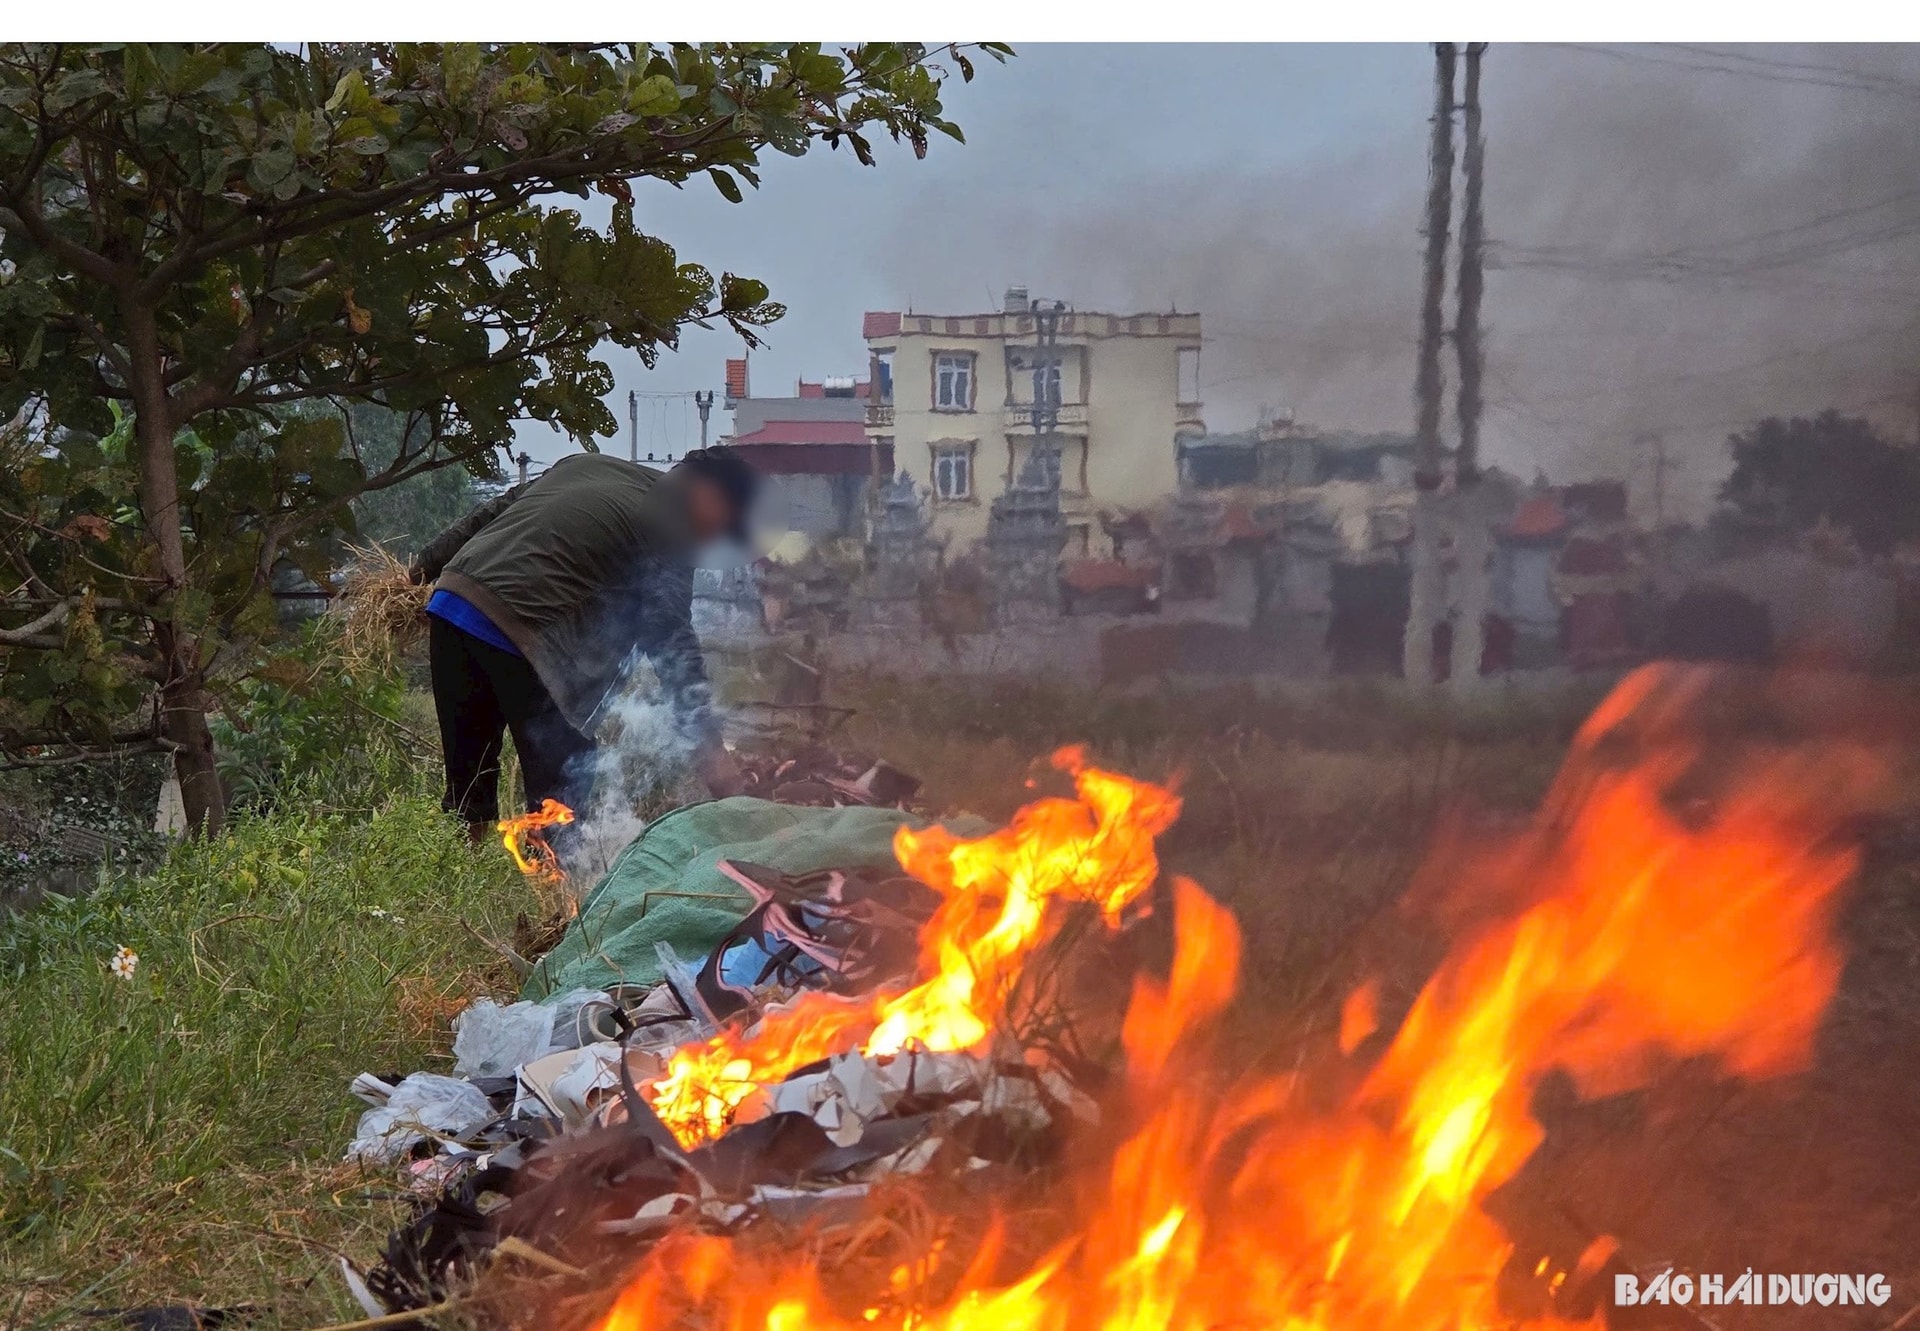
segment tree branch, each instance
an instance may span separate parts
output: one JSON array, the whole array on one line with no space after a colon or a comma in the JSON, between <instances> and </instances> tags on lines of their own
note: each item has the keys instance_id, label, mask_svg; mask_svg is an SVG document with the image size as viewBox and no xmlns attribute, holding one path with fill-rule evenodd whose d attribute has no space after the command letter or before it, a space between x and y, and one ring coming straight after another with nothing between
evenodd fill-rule
<instances>
[{"instance_id":1,"label":"tree branch","mask_svg":"<svg viewBox=\"0 0 1920 1331\"><path fill-rule=\"evenodd\" d=\"M121 378L123 384L130 380L131 374L127 360L120 350L94 321L83 316L76 311L69 310L60 315L59 322L80 332L96 345L104 358Z\"/></svg>"},{"instance_id":2,"label":"tree branch","mask_svg":"<svg viewBox=\"0 0 1920 1331\"><path fill-rule=\"evenodd\" d=\"M0 629L0 645L34 645L38 635L63 623L74 608L71 600L63 600L36 618L15 629Z\"/></svg>"},{"instance_id":3,"label":"tree branch","mask_svg":"<svg viewBox=\"0 0 1920 1331\"><path fill-rule=\"evenodd\" d=\"M58 767L96 761L107 761L148 752L175 752L179 747L177 743L155 735L122 741L115 736L115 747L107 749L84 749L60 756L26 758L0 763L0 771L15 770L40 767Z\"/></svg>"},{"instance_id":4,"label":"tree branch","mask_svg":"<svg viewBox=\"0 0 1920 1331\"><path fill-rule=\"evenodd\" d=\"M76 272L103 285L118 288L131 273L102 256L60 235L47 225L45 219L10 190L0 188L0 228L23 235L34 244L64 261Z\"/></svg>"}]
</instances>

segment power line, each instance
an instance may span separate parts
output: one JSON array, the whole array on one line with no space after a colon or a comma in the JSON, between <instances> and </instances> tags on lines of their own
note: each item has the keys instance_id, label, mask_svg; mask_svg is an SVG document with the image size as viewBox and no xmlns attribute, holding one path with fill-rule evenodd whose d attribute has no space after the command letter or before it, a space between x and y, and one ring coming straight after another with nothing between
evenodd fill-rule
<instances>
[{"instance_id":1,"label":"power line","mask_svg":"<svg viewBox=\"0 0 1920 1331\"><path fill-rule=\"evenodd\" d=\"M1784 68L1771 69L1671 58L1643 50L1575 43L1540 43L1543 47L1696 72L1709 72L1758 80L1867 93L1920 102L1920 86L1878 76L1849 73L1846 77L1825 77L1811 74L1803 75ZM1715 53L1722 60L1729 53Z\"/></svg>"},{"instance_id":2,"label":"power line","mask_svg":"<svg viewBox=\"0 0 1920 1331\"><path fill-rule=\"evenodd\" d=\"M1837 339L1809 348L1798 348L1735 364L1641 380L1625 387L1615 384L1578 393L1549 395L1546 401L1576 403L1637 394L1651 388L1672 386L1739 375L1782 363L1818 359L1860 343L1909 335L1920 329L1920 316L1896 327L1872 330Z\"/></svg>"},{"instance_id":3,"label":"power line","mask_svg":"<svg viewBox=\"0 0 1920 1331\"><path fill-rule=\"evenodd\" d=\"M1718 272L1694 269L1655 270L1606 267L1569 261L1531 259L1511 262L1502 259L1497 271L1513 274L1538 273L1572 278L1632 282L1662 282L1673 286L1687 281L1709 285L1810 292L1853 300L1888 302L1908 306L1920 299L1920 291L1890 286L1820 281L1817 272L1806 276L1768 271L1754 272Z\"/></svg>"},{"instance_id":4,"label":"power line","mask_svg":"<svg viewBox=\"0 0 1920 1331\"><path fill-rule=\"evenodd\" d=\"M1596 251L1584 251L1599 261L1645 263L1713 259L1715 253L1742 249L1768 241L1818 231L1835 223L1866 216L1903 203L1920 200L1920 189L1908 189L1870 202L1822 214L1801 222L1738 236L1684 245L1670 249L1636 254L1612 255ZM1904 236L1920 225L1920 214L1868 231L1857 231L1830 238L1825 243L1844 241L1849 245L1875 243L1893 233ZM1581 254L1574 247L1503 243L1514 252L1547 256Z\"/></svg>"},{"instance_id":5,"label":"power line","mask_svg":"<svg viewBox=\"0 0 1920 1331\"><path fill-rule=\"evenodd\" d=\"M1758 56L1745 52L1681 43L1665 43L1674 49L1765 69L1833 75L1863 83L1882 84L1891 90L1920 91L1920 85L1893 75L1882 75L1838 65L1804 61L1794 61Z\"/></svg>"}]
</instances>

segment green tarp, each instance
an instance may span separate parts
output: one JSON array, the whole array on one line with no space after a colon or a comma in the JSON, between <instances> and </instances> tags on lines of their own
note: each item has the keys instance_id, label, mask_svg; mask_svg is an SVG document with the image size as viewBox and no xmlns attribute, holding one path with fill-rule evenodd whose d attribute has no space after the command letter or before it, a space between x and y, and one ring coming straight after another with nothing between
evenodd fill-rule
<instances>
[{"instance_id":1,"label":"green tarp","mask_svg":"<svg viewBox=\"0 0 1920 1331\"><path fill-rule=\"evenodd\" d=\"M896 868L892 840L901 824L922 825L927 821L891 808L820 808L783 805L745 796L687 806L660 817L619 855L604 878L589 892L559 944L535 967L523 990L523 997L536 1000L578 988L603 988L617 983L652 984L661 978L656 942L666 941L678 956L697 967L747 912L750 897L715 868L722 859L741 860L798 875L826 868ZM965 834L983 833L986 825L969 820L951 827Z\"/></svg>"}]
</instances>

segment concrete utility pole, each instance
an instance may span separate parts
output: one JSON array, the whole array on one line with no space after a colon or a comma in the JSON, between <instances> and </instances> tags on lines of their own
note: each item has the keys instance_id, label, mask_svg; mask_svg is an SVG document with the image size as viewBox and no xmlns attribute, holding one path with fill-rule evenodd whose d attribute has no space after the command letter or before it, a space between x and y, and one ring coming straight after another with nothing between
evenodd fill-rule
<instances>
[{"instance_id":1,"label":"concrete utility pole","mask_svg":"<svg viewBox=\"0 0 1920 1331\"><path fill-rule=\"evenodd\" d=\"M1636 445L1646 449L1652 457L1649 465L1651 472L1651 496L1654 513L1654 528L1656 535L1665 530L1665 498L1667 473L1678 464L1668 457L1666 435L1657 432L1643 433L1635 439Z\"/></svg>"},{"instance_id":2,"label":"concrete utility pole","mask_svg":"<svg viewBox=\"0 0 1920 1331\"><path fill-rule=\"evenodd\" d=\"M1054 390L1061 373L1061 362L1057 346L1058 328L1066 308L1064 301L1053 301L1048 309L1042 301L1034 301L1031 306L1035 319L1037 353L1033 372L1034 400L1031 416L1036 448L1059 446L1053 436L1058 424L1060 402L1063 393Z\"/></svg>"},{"instance_id":3,"label":"concrete utility pole","mask_svg":"<svg viewBox=\"0 0 1920 1331\"><path fill-rule=\"evenodd\" d=\"M1478 462L1484 356L1479 323L1483 292L1484 221L1482 208L1484 160L1480 98L1481 62L1487 43L1469 43L1466 50L1463 97L1464 175L1455 346L1459 369L1457 412L1459 438L1455 469L1456 501L1455 561L1460 577L1459 622L1452 639L1450 682L1455 693L1467 696L1480 688L1485 622L1490 607L1489 564L1491 553L1490 517Z\"/></svg>"},{"instance_id":4,"label":"concrete utility pole","mask_svg":"<svg viewBox=\"0 0 1920 1331\"><path fill-rule=\"evenodd\" d=\"M704 450L708 445L708 433L709 415L716 397L712 390L695 390L694 399L700 425L700 447Z\"/></svg>"},{"instance_id":5,"label":"concrete utility pole","mask_svg":"<svg viewBox=\"0 0 1920 1331\"><path fill-rule=\"evenodd\" d=\"M1483 265L1484 242L1483 197L1484 145L1481 128L1480 87L1481 63L1486 43L1470 43L1466 49L1463 97L1464 181L1455 341L1460 377L1457 402L1459 440L1456 458L1456 483L1466 486L1479 480L1478 456L1482 377L1484 361L1480 330L1480 313L1484 288Z\"/></svg>"},{"instance_id":6,"label":"concrete utility pole","mask_svg":"<svg viewBox=\"0 0 1920 1331\"><path fill-rule=\"evenodd\" d=\"M1411 686L1426 687L1433 683L1433 635L1444 611L1444 583L1439 559L1438 494L1441 485L1440 428L1442 390L1441 347L1445 332L1442 307L1446 282L1446 253L1452 210L1453 139L1452 130L1456 53L1453 43L1437 43L1426 221L1419 354L1416 376L1416 485L1409 590L1409 610L1403 645L1403 674Z\"/></svg>"},{"instance_id":7,"label":"concrete utility pole","mask_svg":"<svg viewBox=\"0 0 1920 1331\"><path fill-rule=\"evenodd\" d=\"M628 402L629 408L630 438L630 461L638 462L637 433L637 391L630 389Z\"/></svg>"},{"instance_id":8,"label":"concrete utility pole","mask_svg":"<svg viewBox=\"0 0 1920 1331\"><path fill-rule=\"evenodd\" d=\"M516 459L518 470L518 483L522 485L526 484L531 459L529 453L521 452Z\"/></svg>"},{"instance_id":9,"label":"concrete utility pole","mask_svg":"<svg viewBox=\"0 0 1920 1331\"><path fill-rule=\"evenodd\" d=\"M1679 464L1668 457L1666 435L1656 432L1642 434L1635 439L1636 448L1645 448L1650 453L1651 484L1653 512L1653 530L1651 546L1653 573L1656 580L1663 577L1666 567L1666 488L1667 474Z\"/></svg>"}]
</instances>

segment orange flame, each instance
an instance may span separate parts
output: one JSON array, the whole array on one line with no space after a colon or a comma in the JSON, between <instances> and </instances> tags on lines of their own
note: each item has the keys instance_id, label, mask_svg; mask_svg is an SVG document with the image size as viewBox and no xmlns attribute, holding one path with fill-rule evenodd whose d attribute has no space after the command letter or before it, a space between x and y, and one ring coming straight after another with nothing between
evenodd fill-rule
<instances>
[{"instance_id":1,"label":"orange flame","mask_svg":"<svg viewBox=\"0 0 1920 1331\"><path fill-rule=\"evenodd\" d=\"M1282 1079L1223 1084L1202 1065L1205 1025L1229 1002L1236 984L1240 935L1230 913L1188 880L1175 882L1175 958L1167 981L1139 983L1123 1031L1136 1124L1086 1194L1075 1233L1006 1284L983 1255L933 1306L911 1306L887 1292L855 1319L823 1295L819 1271L782 1245L681 1232L648 1251L598 1331L659 1331L687 1324L741 1331L846 1331L873 1325L931 1331L1195 1331L1232 1325L1304 1331L1454 1331L1515 1322L1496 1308L1495 1283L1512 1245L1479 1204L1518 1169L1543 1137L1527 1106L1544 1075L1561 1067L1590 1095L1643 1083L1658 1058L1705 1057L1736 1076L1765 1077L1802 1067L1840 969L1829 918L1856 857L1835 842L1821 802L1862 774L1859 754L1835 749L1744 765L1704 819L1675 813L1667 794L1699 756L1692 744L1665 738L1627 767L1601 756L1627 726L1690 701L1687 676L1654 670L1632 676L1586 726L1540 817L1517 842L1476 867L1476 898L1516 903L1465 937L1420 993L1377 1065L1341 1105L1305 1108ZM873 1004L803 1002L744 1037L722 1037L654 1089L679 1131L696 1137L725 1127L730 1093L714 1092L713 1073L745 1085L839 1048L973 1047L1000 1014L994 1001L1033 942L1048 897L1096 900L1112 920L1154 877L1153 838L1178 811L1168 791L1083 767L1070 755L1081 801L1042 801L998 835L967 843L934 831L901 836L901 861L947 896L922 941L928 980ZM1350 1048L1377 1019L1371 990L1342 1025Z\"/></svg>"},{"instance_id":2,"label":"orange flame","mask_svg":"<svg viewBox=\"0 0 1920 1331\"><path fill-rule=\"evenodd\" d=\"M543 835L545 829L575 822L575 812L555 799L546 798L538 810L499 820L496 826L505 849L521 873L544 883L555 884L565 881L566 875Z\"/></svg>"},{"instance_id":3,"label":"orange flame","mask_svg":"<svg viewBox=\"0 0 1920 1331\"><path fill-rule=\"evenodd\" d=\"M1009 827L976 841L957 838L939 826L899 829L894 849L903 868L938 891L944 899L921 933L920 984L855 1000L808 991L787 1007L770 1010L748 1031L730 1031L675 1053L647 1095L655 1111L681 1142L690 1146L723 1133L757 1088L779 1081L800 1067L853 1048L881 1056L911 1049L941 1052L977 1049L987 1042L1027 956L1047 937L1047 906L1054 900L1092 902L1112 927L1158 876L1154 838L1178 818L1179 800L1171 791L1087 766L1083 750L1068 747L1053 755L1055 766L1074 775L1077 799L1043 799L1020 810Z\"/></svg>"}]
</instances>

